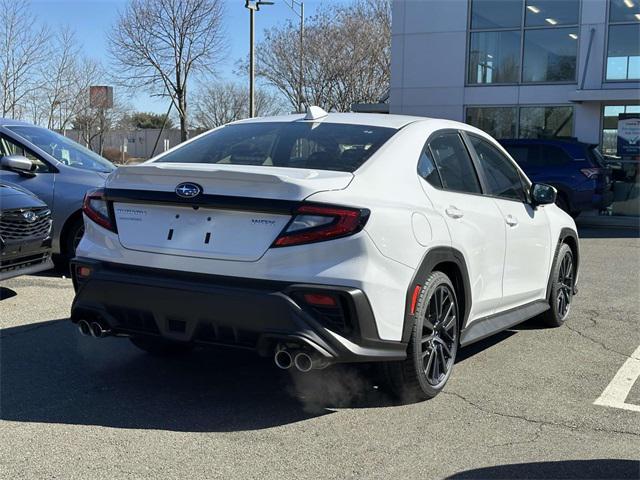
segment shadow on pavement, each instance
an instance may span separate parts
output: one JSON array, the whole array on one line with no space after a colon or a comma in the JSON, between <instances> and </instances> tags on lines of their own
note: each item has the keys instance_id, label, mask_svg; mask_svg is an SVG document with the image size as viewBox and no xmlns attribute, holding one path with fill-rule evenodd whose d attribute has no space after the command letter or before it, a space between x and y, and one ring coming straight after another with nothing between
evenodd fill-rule
<instances>
[{"instance_id":1,"label":"shadow on pavement","mask_svg":"<svg viewBox=\"0 0 640 480\"><path fill-rule=\"evenodd\" d=\"M632 460L604 459L595 459L593 460L574 460L528 463L503 465L470 470L452 475L446 480L479 479L590 479L640 479L640 462Z\"/></svg>"},{"instance_id":2,"label":"shadow on pavement","mask_svg":"<svg viewBox=\"0 0 640 480\"><path fill-rule=\"evenodd\" d=\"M244 352L199 351L187 356L167 359L156 358L137 350L126 338L93 339L79 336L69 320L55 320L0 330L0 419L12 421L108 426L118 428L155 429L198 432L255 430L292 423L330 413L325 409L311 413L291 394L287 374L279 371L270 361Z\"/></svg>"},{"instance_id":3,"label":"shadow on pavement","mask_svg":"<svg viewBox=\"0 0 640 480\"><path fill-rule=\"evenodd\" d=\"M17 292L12 289L4 287L0 287L0 301L3 300L11 298L17 295Z\"/></svg>"},{"instance_id":4,"label":"shadow on pavement","mask_svg":"<svg viewBox=\"0 0 640 480\"><path fill-rule=\"evenodd\" d=\"M373 365L340 365L304 374L291 370L284 372L277 369L270 358L261 358L249 351L199 349L188 355L169 358L157 358L140 351L124 338L94 339L80 336L69 320L61 319L0 330L0 419L14 421L107 426L117 428L154 429L197 432L255 430L288 424L332 413L331 409L392 407L400 403L387 396L379 387L379 370ZM511 336L514 332L504 332L459 351L458 364Z\"/></svg>"},{"instance_id":5,"label":"shadow on pavement","mask_svg":"<svg viewBox=\"0 0 640 480\"><path fill-rule=\"evenodd\" d=\"M580 238L640 238L640 230L627 228L628 229L614 228L578 228L578 233Z\"/></svg>"}]
</instances>

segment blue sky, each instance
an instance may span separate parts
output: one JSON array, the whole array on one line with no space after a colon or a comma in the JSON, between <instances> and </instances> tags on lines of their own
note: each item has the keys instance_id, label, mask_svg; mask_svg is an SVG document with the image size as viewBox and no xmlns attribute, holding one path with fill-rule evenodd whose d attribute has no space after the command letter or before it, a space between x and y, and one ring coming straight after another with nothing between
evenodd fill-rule
<instances>
[{"instance_id":1,"label":"blue sky","mask_svg":"<svg viewBox=\"0 0 640 480\"><path fill-rule=\"evenodd\" d=\"M86 54L103 62L108 68L107 43L107 33L115 22L119 11L126 7L126 0L31 0L32 10L41 22L45 22L54 30L68 25L75 31L80 44ZM220 77L227 79L233 78L233 70L235 62L248 54L248 41L249 23L248 12L244 7L244 0L224 0L226 11L225 22L230 50L226 60L220 69ZM263 7L256 15L256 37L259 42L263 29L283 23L288 19L296 20L297 16L289 9L284 0L274 0L276 5ZM141 93L130 99L133 108L143 111L165 112L168 107L166 100L160 101ZM305 16L312 15L318 6L322 4L322 0L305 0ZM324 0L325 4L332 0Z\"/></svg>"}]
</instances>

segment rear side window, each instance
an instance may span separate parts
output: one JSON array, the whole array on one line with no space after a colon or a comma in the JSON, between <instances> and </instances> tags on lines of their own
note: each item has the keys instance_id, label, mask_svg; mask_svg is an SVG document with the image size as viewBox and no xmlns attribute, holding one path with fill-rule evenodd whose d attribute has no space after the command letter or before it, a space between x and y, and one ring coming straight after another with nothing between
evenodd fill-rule
<instances>
[{"instance_id":1,"label":"rear side window","mask_svg":"<svg viewBox=\"0 0 640 480\"><path fill-rule=\"evenodd\" d=\"M568 163L572 160L567 153L561 148L556 146L548 145L541 145L540 149L540 155L539 166L558 166Z\"/></svg>"},{"instance_id":2,"label":"rear side window","mask_svg":"<svg viewBox=\"0 0 640 480\"><path fill-rule=\"evenodd\" d=\"M441 133L432 139L429 143L429 150L432 158L438 170L443 188L454 191L468 193L481 193L481 189L478 178L470 157L458 133Z\"/></svg>"},{"instance_id":3,"label":"rear side window","mask_svg":"<svg viewBox=\"0 0 640 480\"><path fill-rule=\"evenodd\" d=\"M159 158L156 162L198 163L269 166L353 172L368 160L374 152L398 130L390 128L345 124L298 122L260 122L225 126L178 148Z\"/></svg>"},{"instance_id":4,"label":"rear side window","mask_svg":"<svg viewBox=\"0 0 640 480\"><path fill-rule=\"evenodd\" d=\"M476 153L487 182L487 194L520 201L525 201L525 196L520 175L517 169L511 161L489 142L478 137L469 135L470 141Z\"/></svg>"},{"instance_id":5,"label":"rear side window","mask_svg":"<svg viewBox=\"0 0 640 480\"><path fill-rule=\"evenodd\" d=\"M434 162L432 158L429 146L425 146L419 160L418 167L418 174L424 179L432 185L439 188L443 186L438 172Z\"/></svg>"}]
</instances>

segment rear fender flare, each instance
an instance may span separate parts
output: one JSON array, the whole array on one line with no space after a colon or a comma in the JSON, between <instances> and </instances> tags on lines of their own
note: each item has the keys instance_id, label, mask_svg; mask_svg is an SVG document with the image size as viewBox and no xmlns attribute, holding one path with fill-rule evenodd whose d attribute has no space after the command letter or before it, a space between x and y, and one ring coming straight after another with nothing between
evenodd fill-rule
<instances>
[{"instance_id":1,"label":"rear fender flare","mask_svg":"<svg viewBox=\"0 0 640 480\"><path fill-rule=\"evenodd\" d=\"M459 251L451 247L435 247L426 252L407 290L405 308L405 313L402 336L402 342L407 343L410 339L414 321L414 315L411 314L411 306L414 289L418 285L423 286L423 281L436 266L444 262L449 262L456 265L460 274L461 285L457 285L457 289L462 289L464 293L464 310L460 327L461 330L465 327L468 319L472 301L468 271L464 255ZM455 284L457 279L450 279Z\"/></svg>"}]
</instances>

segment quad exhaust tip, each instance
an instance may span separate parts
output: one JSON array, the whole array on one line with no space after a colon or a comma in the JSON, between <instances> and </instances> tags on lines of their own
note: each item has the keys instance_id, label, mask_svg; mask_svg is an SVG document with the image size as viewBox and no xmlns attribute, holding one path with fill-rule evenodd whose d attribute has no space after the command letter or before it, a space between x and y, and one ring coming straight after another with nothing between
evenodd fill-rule
<instances>
[{"instance_id":1,"label":"quad exhaust tip","mask_svg":"<svg viewBox=\"0 0 640 480\"><path fill-rule=\"evenodd\" d=\"M305 373L310 371L313 367L313 362L311 356L304 352L300 352L295 355L294 360L295 365L298 370Z\"/></svg>"},{"instance_id":2,"label":"quad exhaust tip","mask_svg":"<svg viewBox=\"0 0 640 480\"><path fill-rule=\"evenodd\" d=\"M84 336L90 336L96 338L103 338L112 334L110 328L105 328L102 324L96 321L90 323L86 320L80 320L77 324L80 334Z\"/></svg>"},{"instance_id":3,"label":"quad exhaust tip","mask_svg":"<svg viewBox=\"0 0 640 480\"><path fill-rule=\"evenodd\" d=\"M80 320L77 325L78 327L79 333L84 336L91 336L92 332L91 328L89 324L86 320Z\"/></svg>"},{"instance_id":4,"label":"quad exhaust tip","mask_svg":"<svg viewBox=\"0 0 640 480\"><path fill-rule=\"evenodd\" d=\"M275 352L274 359L276 366L281 369L285 370L291 368L293 365L293 359L290 353L285 349L280 349Z\"/></svg>"}]
</instances>

